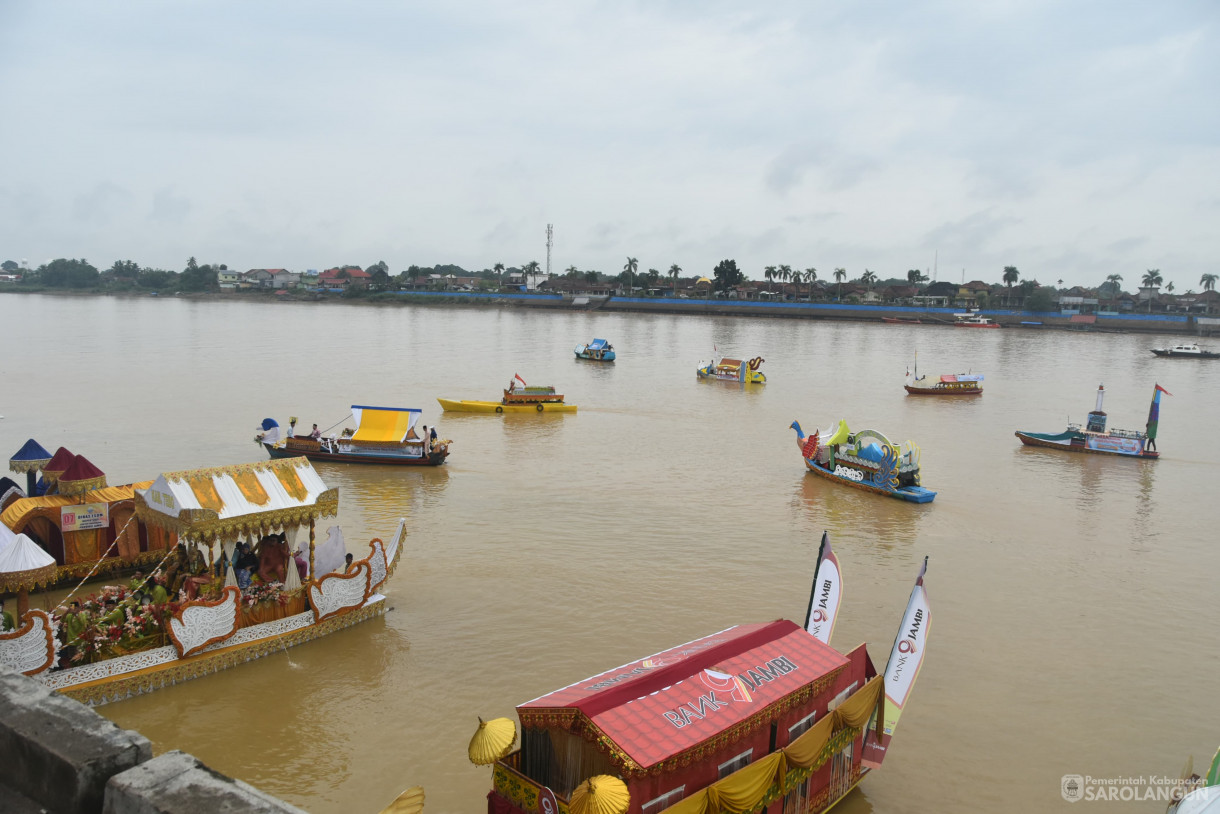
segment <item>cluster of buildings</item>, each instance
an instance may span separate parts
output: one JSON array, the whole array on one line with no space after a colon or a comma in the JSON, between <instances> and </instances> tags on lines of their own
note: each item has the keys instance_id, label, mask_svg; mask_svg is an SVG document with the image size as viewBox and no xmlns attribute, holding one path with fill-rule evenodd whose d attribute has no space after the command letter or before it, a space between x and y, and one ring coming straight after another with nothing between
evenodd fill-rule
<instances>
[{"instance_id":1,"label":"cluster of buildings","mask_svg":"<svg viewBox=\"0 0 1220 814\"><path fill-rule=\"evenodd\" d=\"M367 288L373 276L357 267L331 268L320 273L316 270L308 270L304 272L296 272L285 269L251 269L245 272L233 270L220 270L217 275L218 286L223 290L262 288L266 289L285 290L300 288L336 288L343 289L349 287Z\"/></svg>"},{"instance_id":2,"label":"cluster of buildings","mask_svg":"<svg viewBox=\"0 0 1220 814\"><path fill-rule=\"evenodd\" d=\"M559 276L512 270L495 279L474 275L424 273L400 275L381 281L388 290L469 291L500 288L572 296L645 296L701 299L716 297L757 301L840 302L880 305L974 309L1025 308L1028 287L974 281L958 283L943 281L919 285L908 283L872 284L818 280L811 283L745 280L726 292L715 292L713 283L708 277L666 278L653 281L642 275L629 290L617 277L594 282L577 275ZM1054 292L1058 311L1081 315L1146 311L1160 313L1201 314L1220 313L1220 292L1209 290L1201 293L1171 294L1154 287L1141 288L1134 294L1117 291L1110 296L1095 289L1075 287ZM252 269L245 272L221 271L217 277L221 289L270 289L280 291L303 288L335 291L375 287L374 275L352 265L321 271L294 272L284 269Z\"/></svg>"}]
</instances>

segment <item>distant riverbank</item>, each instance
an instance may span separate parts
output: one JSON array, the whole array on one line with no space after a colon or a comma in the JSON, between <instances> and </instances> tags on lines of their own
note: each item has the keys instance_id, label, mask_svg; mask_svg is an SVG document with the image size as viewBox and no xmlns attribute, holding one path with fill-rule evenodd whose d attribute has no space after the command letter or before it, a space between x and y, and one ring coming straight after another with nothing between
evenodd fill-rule
<instances>
[{"instance_id":1,"label":"distant riverbank","mask_svg":"<svg viewBox=\"0 0 1220 814\"><path fill-rule=\"evenodd\" d=\"M111 296L125 298L167 297L205 301L267 303L337 303L389 307L410 304L468 307L518 307L570 311L648 312L655 313L762 317L788 319L822 319L938 325L953 325L963 308L947 308L814 302L759 301L715 298L709 299L567 295L512 292L402 291L391 292L287 291L280 293L269 291L174 292L33 290L12 287L0 289L0 293L26 293L56 296ZM1068 312L1035 312L1007 309L982 309L974 312L1006 328L1108 332L1135 332L1209 335L1220 332L1220 319L1168 314L1110 313L1081 315Z\"/></svg>"}]
</instances>

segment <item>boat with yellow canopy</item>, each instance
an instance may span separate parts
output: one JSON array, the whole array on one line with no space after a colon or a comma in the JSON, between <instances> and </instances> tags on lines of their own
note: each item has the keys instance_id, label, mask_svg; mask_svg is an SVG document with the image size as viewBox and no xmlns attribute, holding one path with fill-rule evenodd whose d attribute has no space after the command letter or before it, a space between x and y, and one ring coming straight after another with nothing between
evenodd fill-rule
<instances>
[{"instance_id":1,"label":"boat with yellow canopy","mask_svg":"<svg viewBox=\"0 0 1220 814\"><path fill-rule=\"evenodd\" d=\"M383 407L352 405L351 412L356 428L346 428L336 435L324 436L319 433L300 436L295 434L296 417L290 418L290 433L281 438L279 423L270 418L264 419L255 440L266 449L271 458L305 457L315 462L426 466L438 466L444 463L449 454L450 439L433 439L427 428L417 429L423 411L417 408Z\"/></svg>"}]
</instances>

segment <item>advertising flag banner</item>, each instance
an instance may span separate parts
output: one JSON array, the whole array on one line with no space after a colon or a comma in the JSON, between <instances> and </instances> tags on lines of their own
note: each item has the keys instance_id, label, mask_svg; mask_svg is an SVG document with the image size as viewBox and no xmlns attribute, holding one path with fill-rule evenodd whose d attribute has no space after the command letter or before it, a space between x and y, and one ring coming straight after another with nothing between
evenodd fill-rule
<instances>
[{"instance_id":1,"label":"advertising flag banner","mask_svg":"<svg viewBox=\"0 0 1220 814\"><path fill-rule=\"evenodd\" d=\"M878 741L873 723L866 732L862 761L863 765L872 768L880 767L904 706L923 662L930 621L930 609L923 581L927 565L926 556L909 599L907 608L884 671L884 705L883 734Z\"/></svg>"},{"instance_id":2,"label":"advertising flag banner","mask_svg":"<svg viewBox=\"0 0 1220 814\"><path fill-rule=\"evenodd\" d=\"M1158 384L1154 384L1154 393L1146 426L1146 435L1148 439L1155 440L1158 428L1159 418L1160 394L1173 395Z\"/></svg>"},{"instance_id":3,"label":"advertising flag banner","mask_svg":"<svg viewBox=\"0 0 1220 814\"><path fill-rule=\"evenodd\" d=\"M805 628L810 634L824 643L829 645L842 596L841 572L837 558L833 552L828 537L828 533L824 531L819 551L818 560L807 613Z\"/></svg>"}]
</instances>

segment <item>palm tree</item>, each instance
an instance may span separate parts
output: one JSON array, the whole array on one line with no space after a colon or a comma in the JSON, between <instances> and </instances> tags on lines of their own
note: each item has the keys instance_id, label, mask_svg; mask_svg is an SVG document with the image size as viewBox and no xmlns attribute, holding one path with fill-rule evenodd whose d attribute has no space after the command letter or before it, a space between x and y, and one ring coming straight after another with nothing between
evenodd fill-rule
<instances>
[{"instance_id":1,"label":"palm tree","mask_svg":"<svg viewBox=\"0 0 1220 814\"><path fill-rule=\"evenodd\" d=\"M676 264L672 264L668 271L668 275L671 279L675 295L678 279L682 271L682 269Z\"/></svg>"},{"instance_id":2,"label":"palm tree","mask_svg":"<svg viewBox=\"0 0 1220 814\"><path fill-rule=\"evenodd\" d=\"M867 287L871 291L872 284L877 281L877 274L866 268L860 279Z\"/></svg>"},{"instance_id":3,"label":"palm tree","mask_svg":"<svg viewBox=\"0 0 1220 814\"><path fill-rule=\"evenodd\" d=\"M634 275L638 267L638 259L628 256L623 271L629 274L629 289L628 294L633 293L634 284L633 281Z\"/></svg>"},{"instance_id":4,"label":"palm tree","mask_svg":"<svg viewBox=\"0 0 1220 814\"><path fill-rule=\"evenodd\" d=\"M1106 288L1110 295L1112 307L1116 304L1118 294L1121 293L1121 283L1123 279L1122 275L1115 273L1107 276L1103 287Z\"/></svg>"},{"instance_id":5,"label":"palm tree","mask_svg":"<svg viewBox=\"0 0 1220 814\"><path fill-rule=\"evenodd\" d=\"M777 272L777 266L766 266L764 270L764 277L770 284L776 276Z\"/></svg>"},{"instance_id":6,"label":"palm tree","mask_svg":"<svg viewBox=\"0 0 1220 814\"><path fill-rule=\"evenodd\" d=\"M1171 280L1166 286L1167 293L1173 293L1175 286Z\"/></svg>"},{"instance_id":7,"label":"palm tree","mask_svg":"<svg viewBox=\"0 0 1220 814\"><path fill-rule=\"evenodd\" d=\"M1006 305L1011 305L1011 289L1013 285L1017 283L1020 277L1020 273L1015 266L1006 266L1003 271L1002 276L1002 280L1008 289L1006 300Z\"/></svg>"},{"instance_id":8,"label":"palm tree","mask_svg":"<svg viewBox=\"0 0 1220 814\"><path fill-rule=\"evenodd\" d=\"M1212 273L1203 274L1200 280L1200 285L1203 287L1204 291L1210 291L1214 290L1219 275Z\"/></svg>"},{"instance_id":9,"label":"palm tree","mask_svg":"<svg viewBox=\"0 0 1220 814\"><path fill-rule=\"evenodd\" d=\"M907 273L908 282L913 285L917 285L927 279L925 275L923 275L921 271L917 269L910 269Z\"/></svg>"},{"instance_id":10,"label":"palm tree","mask_svg":"<svg viewBox=\"0 0 1220 814\"><path fill-rule=\"evenodd\" d=\"M814 267L810 267L804 270L804 278L809 287L809 300L812 301L812 292L813 284L817 279L817 269Z\"/></svg>"},{"instance_id":11,"label":"palm tree","mask_svg":"<svg viewBox=\"0 0 1220 814\"><path fill-rule=\"evenodd\" d=\"M1148 269L1142 279L1142 285L1146 288L1157 288L1162 284L1163 279L1159 269ZM1153 297L1150 295L1148 299L1148 308L1151 314Z\"/></svg>"},{"instance_id":12,"label":"palm tree","mask_svg":"<svg viewBox=\"0 0 1220 814\"><path fill-rule=\"evenodd\" d=\"M498 274L498 285L502 286L502 279L505 268L504 264L502 262L498 262L494 265L493 270Z\"/></svg>"},{"instance_id":13,"label":"palm tree","mask_svg":"<svg viewBox=\"0 0 1220 814\"><path fill-rule=\"evenodd\" d=\"M841 282L845 279L847 274L846 269L838 267L834 270L833 275L837 284L837 298L841 301Z\"/></svg>"}]
</instances>

